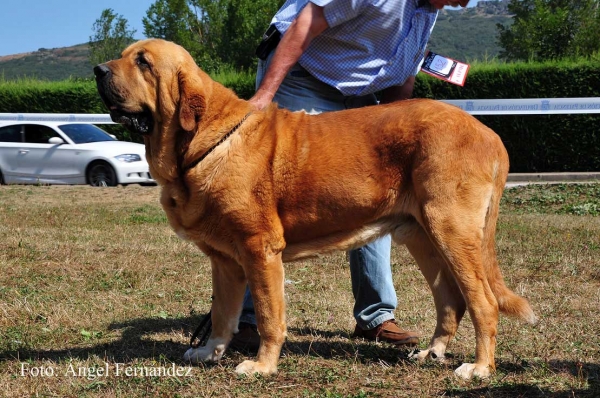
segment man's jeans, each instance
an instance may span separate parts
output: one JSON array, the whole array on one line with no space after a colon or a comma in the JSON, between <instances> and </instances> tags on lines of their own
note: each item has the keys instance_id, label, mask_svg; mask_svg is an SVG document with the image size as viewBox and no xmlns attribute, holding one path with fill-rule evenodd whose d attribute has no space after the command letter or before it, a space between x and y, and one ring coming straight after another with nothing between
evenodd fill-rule
<instances>
[{"instance_id":1,"label":"man's jeans","mask_svg":"<svg viewBox=\"0 0 600 398\"><path fill-rule=\"evenodd\" d=\"M371 329L386 321L394 318L393 312L398 304L393 283L390 261L391 237L387 235L360 248L349 252L352 287L355 300L354 313L357 323L362 329ZM360 97L350 97L344 96L336 89L317 80L297 63L290 71L282 83L274 98L280 107L295 111L304 110L309 113L319 113L374 105L378 102L373 94ZM247 287L245 295L242 314L239 321L256 324L252 298ZM274 51L265 61L259 60L258 71L256 80L258 86L263 77Z\"/></svg>"}]
</instances>

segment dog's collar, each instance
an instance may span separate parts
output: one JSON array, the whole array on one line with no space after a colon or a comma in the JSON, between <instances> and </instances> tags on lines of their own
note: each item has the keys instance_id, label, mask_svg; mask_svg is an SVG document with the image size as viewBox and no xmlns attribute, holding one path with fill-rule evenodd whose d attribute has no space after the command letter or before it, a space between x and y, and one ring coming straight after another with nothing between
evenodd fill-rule
<instances>
[{"instance_id":1,"label":"dog's collar","mask_svg":"<svg viewBox=\"0 0 600 398\"><path fill-rule=\"evenodd\" d=\"M242 120L236 125L227 133L213 146L206 151L202 156L183 168L183 172L184 174L188 171L196 166L203 160L213 151L220 145L226 141L232 134L236 132L247 119L253 112L251 111L246 114Z\"/></svg>"}]
</instances>

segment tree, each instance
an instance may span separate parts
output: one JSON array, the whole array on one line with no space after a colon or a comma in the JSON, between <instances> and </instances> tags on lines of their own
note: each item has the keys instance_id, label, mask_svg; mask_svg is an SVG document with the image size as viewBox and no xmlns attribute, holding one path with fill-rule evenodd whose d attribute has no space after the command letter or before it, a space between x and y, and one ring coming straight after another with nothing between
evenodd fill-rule
<instances>
[{"instance_id":1,"label":"tree","mask_svg":"<svg viewBox=\"0 0 600 398\"><path fill-rule=\"evenodd\" d=\"M577 49L576 48L577 54L588 54L600 52L600 0L590 1L586 8L586 12L582 12L582 17L580 21L578 39L576 43Z\"/></svg>"},{"instance_id":2,"label":"tree","mask_svg":"<svg viewBox=\"0 0 600 398\"><path fill-rule=\"evenodd\" d=\"M151 5L142 21L144 28L144 34L150 38L160 38L174 42L186 48L195 59L202 58L206 52L201 42L203 34L200 20L198 19L197 15L199 11L196 8L192 9L193 4L187 0L157 0Z\"/></svg>"},{"instance_id":3,"label":"tree","mask_svg":"<svg viewBox=\"0 0 600 398\"><path fill-rule=\"evenodd\" d=\"M273 16L284 1L262 0L220 0L221 6L220 16L223 20L219 22L220 30L218 35L221 39L217 48L217 55L226 63L238 69L254 69L257 61L255 50L261 39L263 34L268 27ZM217 19L213 12L211 20L214 24Z\"/></svg>"},{"instance_id":4,"label":"tree","mask_svg":"<svg viewBox=\"0 0 600 398\"><path fill-rule=\"evenodd\" d=\"M157 0L148 8L147 15L143 20L144 34L148 37L163 38L181 45L189 51L200 66L207 71L215 71L224 66L228 66L238 69L249 69L255 66L256 62L254 51L274 14L283 1L261 0Z\"/></svg>"},{"instance_id":5,"label":"tree","mask_svg":"<svg viewBox=\"0 0 600 398\"><path fill-rule=\"evenodd\" d=\"M600 13L599 6L600 0L510 0L508 7L509 11L514 15L514 23L508 27L498 24L500 46L504 48L500 53L500 57L509 60L540 60L555 59L571 56L588 56L600 50Z\"/></svg>"},{"instance_id":6,"label":"tree","mask_svg":"<svg viewBox=\"0 0 600 398\"><path fill-rule=\"evenodd\" d=\"M90 62L94 65L108 61L119 57L122 50L134 40L135 29L130 29L127 20L120 15L116 14L111 8L103 10L100 18L96 20L93 26L94 35L90 37L89 41L90 51Z\"/></svg>"}]
</instances>

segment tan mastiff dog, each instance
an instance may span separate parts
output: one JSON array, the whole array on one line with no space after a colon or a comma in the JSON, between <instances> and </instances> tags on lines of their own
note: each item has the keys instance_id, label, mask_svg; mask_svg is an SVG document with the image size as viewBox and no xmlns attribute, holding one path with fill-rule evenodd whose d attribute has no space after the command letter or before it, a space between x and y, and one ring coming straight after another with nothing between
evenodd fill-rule
<instances>
[{"instance_id":1,"label":"tan mastiff dog","mask_svg":"<svg viewBox=\"0 0 600 398\"><path fill-rule=\"evenodd\" d=\"M211 259L213 287L212 333L205 346L187 350L186 361L219 361L237 328L245 286L248 282L254 300L261 342L256 361L246 360L235 369L239 373L274 374L286 333L283 262L333 251L353 249L383 235L391 234L395 242L407 245L432 290L437 313L437 326L428 348L415 355L419 359L441 359L467 307L476 332L476 362L462 364L455 372L463 378L486 377L495 369L494 355L499 311L534 322L535 316L527 301L506 288L495 255L495 233L500 201L509 168L507 153L498 135L459 108L431 100L409 100L387 105L315 115L278 109L275 104L260 112L205 74L181 46L161 40L145 40L130 45L119 58L94 68L99 92L114 120L143 135L151 174L162 187L161 203L176 234L193 242Z\"/></svg>"}]
</instances>

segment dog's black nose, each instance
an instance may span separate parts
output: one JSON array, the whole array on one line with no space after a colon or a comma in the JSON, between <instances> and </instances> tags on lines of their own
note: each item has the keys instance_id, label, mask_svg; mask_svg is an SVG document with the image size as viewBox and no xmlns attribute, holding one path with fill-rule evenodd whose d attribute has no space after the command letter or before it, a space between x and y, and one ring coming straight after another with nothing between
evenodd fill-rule
<instances>
[{"instance_id":1,"label":"dog's black nose","mask_svg":"<svg viewBox=\"0 0 600 398\"><path fill-rule=\"evenodd\" d=\"M111 72L109 68L104 64L101 64L94 67L94 73L97 78L101 78L107 75Z\"/></svg>"}]
</instances>

